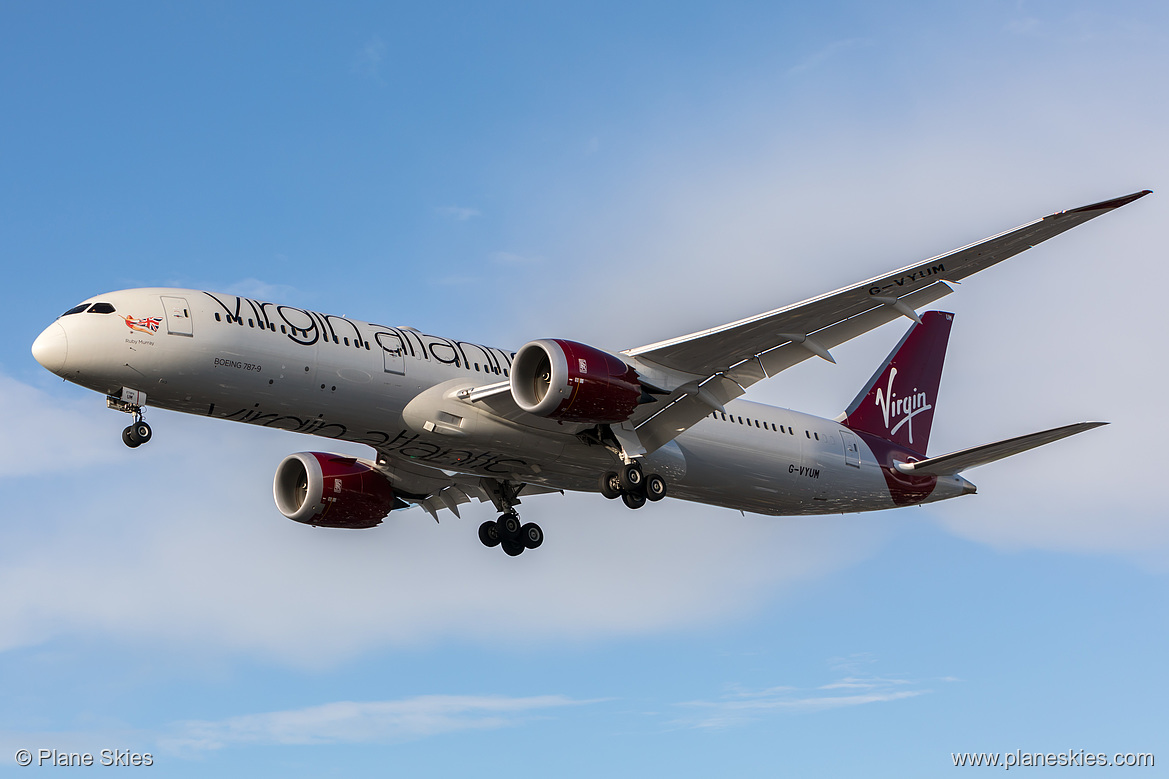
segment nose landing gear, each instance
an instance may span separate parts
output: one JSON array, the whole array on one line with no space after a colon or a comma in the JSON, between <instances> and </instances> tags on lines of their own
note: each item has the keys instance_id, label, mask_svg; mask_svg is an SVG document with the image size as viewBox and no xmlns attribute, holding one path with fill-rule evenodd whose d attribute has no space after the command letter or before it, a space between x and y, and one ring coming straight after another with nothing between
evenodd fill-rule
<instances>
[{"instance_id":1,"label":"nose landing gear","mask_svg":"<svg viewBox=\"0 0 1169 779\"><path fill-rule=\"evenodd\" d=\"M132 424L124 429L122 433L122 440L129 448L135 448L149 441L152 436L152 431L149 425L141 419L140 414L136 421Z\"/></svg>"},{"instance_id":2,"label":"nose landing gear","mask_svg":"<svg viewBox=\"0 0 1169 779\"><path fill-rule=\"evenodd\" d=\"M145 393L127 388L123 388L122 398L111 395L107 396L107 407L133 415L133 423L124 429L122 433L122 439L127 447L135 448L149 441L152 436L152 431L149 425L143 420L143 416L146 397Z\"/></svg>"}]
</instances>

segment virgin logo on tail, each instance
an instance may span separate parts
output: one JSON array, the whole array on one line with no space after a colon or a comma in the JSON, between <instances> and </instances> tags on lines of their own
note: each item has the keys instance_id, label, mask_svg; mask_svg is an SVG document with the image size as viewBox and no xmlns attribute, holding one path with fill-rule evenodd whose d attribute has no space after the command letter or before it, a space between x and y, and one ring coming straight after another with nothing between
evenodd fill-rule
<instances>
[{"instance_id":1,"label":"virgin logo on tail","mask_svg":"<svg viewBox=\"0 0 1169 779\"><path fill-rule=\"evenodd\" d=\"M875 394L875 403L881 410L886 430L892 437L906 424L909 443L914 444L912 419L919 414L932 409L925 392L919 392L915 387L912 395L897 398L893 390L893 383L898 371L896 367L890 367L887 386L884 390L878 387ZM891 414L896 422L890 428Z\"/></svg>"},{"instance_id":2,"label":"virgin logo on tail","mask_svg":"<svg viewBox=\"0 0 1169 779\"><path fill-rule=\"evenodd\" d=\"M953 314L928 310L921 315L921 322L912 326L874 375L849 406L845 414L844 424L853 430L874 435L923 455L928 443ZM900 396L896 390L899 381L901 389L911 386L912 390Z\"/></svg>"}]
</instances>

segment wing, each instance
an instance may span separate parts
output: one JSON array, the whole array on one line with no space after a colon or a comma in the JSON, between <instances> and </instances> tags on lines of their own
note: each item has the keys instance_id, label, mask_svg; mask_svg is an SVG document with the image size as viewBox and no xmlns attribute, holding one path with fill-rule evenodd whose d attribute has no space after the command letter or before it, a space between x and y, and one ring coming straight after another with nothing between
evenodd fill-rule
<instances>
[{"instance_id":1,"label":"wing","mask_svg":"<svg viewBox=\"0 0 1169 779\"><path fill-rule=\"evenodd\" d=\"M457 517L461 516L458 506L474 499L499 505L497 501L500 484L494 480L456 473L389 456L379 450L377 468L393 485L396 497L407 503L419 505L437 521L439 510L448 509ZM555 489L525 483L519 487L516 496L560 492Z\"/></svg>"},{"instance_id":2,"label":"wing","mask_svg":"<svg viewBox=\"0 0 1169 779\"><path fill-rule=\"evenodd\" d=\"M982 241L901 269L792 305L729 324L623 352L636 365L648 381L670 392L661 402L644 407L619 434L627 449L655 450L757 382L814 356L832 361L829 349L904 315L918 321L916 310L952 292L949 282L959 281L1100 215L1150 194L1145 191L1050 215Z\"/></svg>"}]
</instances>

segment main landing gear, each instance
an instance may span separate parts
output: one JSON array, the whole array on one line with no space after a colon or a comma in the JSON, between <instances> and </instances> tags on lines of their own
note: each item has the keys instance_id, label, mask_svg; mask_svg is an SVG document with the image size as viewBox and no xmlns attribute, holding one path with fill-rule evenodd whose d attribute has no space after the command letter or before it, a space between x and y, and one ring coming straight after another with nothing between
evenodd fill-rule
<instances>
[{"instance_id":1,"label":"main landing gear","mask_svg":"<svg viewBox=\"0 0 1169 779\"><path fill-rule=\"evenodd\" d=\"M525 485L507 481L484 480L484 486L488 488L495 506L501 513L497 520L484 522L479 528L479 539L487 547L501 546L504 552L510 556L518 556L526 549L536 549L544 542L544 535L540 526L534 523L521 524L519 516L514 506L520 502L519 493Z\"/></svg>"},{"instance_id":2,"label":"main landing gear","mask_svg":"<svg viewBox=\"0 0 1169 779\"><path fill-rule=\"evenodd\" d=\"M501 546L504 552L510 556L518 556L526 549L536 549L543 543L544 537L542 529L535 523L521 524L518 514L512 509L508 509L495 521L484 522L479 529L479 539L487 547Z\"/></svg>"},{"instance_id":3,"label":"main landing gear","mask_svg":"<svg viewBox=\"0 0 1169 779\"><path fill-rule=\"evenodd\" d=\"M603 474L600 480L600 491L608 500L620 497L627 507L634 509L641 508L648 501L657 502L666 496L667 488L664 479L657 474L644 475L639 463L634 462L625 465L618 471L611 471Z\"/></svg>"}]
</instances>

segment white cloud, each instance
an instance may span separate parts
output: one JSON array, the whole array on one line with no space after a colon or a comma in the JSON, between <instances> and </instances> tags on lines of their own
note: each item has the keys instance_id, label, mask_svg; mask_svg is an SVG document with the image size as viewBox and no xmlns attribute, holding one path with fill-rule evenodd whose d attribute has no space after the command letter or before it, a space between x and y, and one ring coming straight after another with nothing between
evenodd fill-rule
<instances>
[{"instance_id":1,"label":"white cloud","mask_svg":"<svg viewBox=\"0 0 1169 779\"><path fill-rule=\"evenodd\" d=\"M344 701L292 710L238 716L219 721L192 721L177 723L158 742L163 749L182 752L215 750L238 745L347 744L399 742L459 731L496 729L514 726L539 713L558 708L589 703L555 695L525 697L429 695L399 700L368 702Z\"/></svg>"},{"instance_id":2,"label":"white cloud","mask_svg":"<svg viewBox=\"0 0 1169 779\"><path fill-rule=\"evenodd\" d=\"M687 713L675 720L674 724L682 727L703 728L724 728L746 724L768 716L786 712L812 712L896 701L919 696L932 691L911 680L892 678L863 678L849 677L811 690L785 686L754 690L735 689L715 700L699 700L676 704ZM835 691L848 691L842 694Z\"/></svg>"},{"instance_id":3,"label":"white cloud","mask_svg":"<svg viewBox=\"0 0 1169 779\"><path fill-rule=\"evenodd\" d=\"M372 77L380 77L380 68L386 52L386 46L380 37L375 35L354 55L352 62L352 68L355 73Z\"/></svg>"},{"instance_id":4,"label":"white cloud","mask_svg":"<svg viewBox=\"0 0 1169 779\"><path fill-rule=\"evenodd\" d=\"M805 72L816 68L847 51L856 47L869 44L865 39L845 39L832 42L792 67L787 72L789 76Z\"/></svg>"},{"instance_id":5,"label":"white cloud","mask_svg":"<svg viewBox=\"0 0 1169 779\"><path fill-rule=\"evenodd\" d=\"M218 720L186 720L155 728L133 728L119 723L83 730L0 732L0 747L7 755L31 745L48 745L62 752L89 752L95 756L111 745L133 745L135 752L150 752L157 763L160 754L196 759L208 752L236 747L280 745L379 744L407 742L450 733L491 730L520 726L538 718L547 718L558 709L599 703L595 700L577 700L561 695L514 696L494 695L425 695L388 701L341 701L294 709L233 716Z\"/></svg>"},{"instance_id":6,"label":"white cloud","mask_svg":"<svg viewBox=\"0 0 1169 779\"><path fill-rule=\"evenodd\" d=\"M303 300L306 296L294 286L283 284L266 282L255 278L246 278L232 283L222 290L226 293L263 301L275 301L286 302L292 300Z\"/></svg>"},{"instance_id":7,"label":"white cloud","mask_svg":"<svg viewBox=\"0 0 1169 779\"><path fill-rule=\"evenodd\" d=\"M442 216L458 221L467 221L473 218L481 216L481 212L478 209L466 207L452 206L445 206L435 210Z\"/></svg>"},{"instance_id":8,"label":"white cloud","mask_svg":"<svg viewBox=\"0 0 1169 779\"><path fill-rule=\"evenodd\" d=\"M0 374L0 403L6 411L0 415L0 440L7 442L0 450L0 478L10 478L78 468L115 460L108 455L108 440L119 435L121 430L130 420L128 416L118 418L123 422L119 426L112 413L104 420L101 415L105 400L99 395L90 393L76 397L54 396L45 391Z\"/></svg>"},{"instance_id":9,"label":"white cloud","mask_svg":"<svg viewBox=\"0 0 1169 779\"><path fill-rule=\"evenodd\" d=\"M272 505L271 482L276 465L288 453L310 449L368 454L367 450L283 432L154 411L154 440L135 451L124 448L115 430L93 443L99 454L118 463L117 480L96 469L43 480L10 498L7 513L51 517L34 535L10 524L0 528L0 592L0 650L33 645L61 636L77 635L203 654L241 653L302 667L329 667L359 653L386 646L409 646L446 638L513 646L647 634L740 618L768 599L872 554L890 527L837 516L792 523L674 501L647 506L634 515L621 504L595 495L542 496L524 501L523 518L542 523L548 538L541 550L512 559L477 542L476 525L495 514L486 503L464 507L462 521L447 516L439 526L418 509L395 513L381 527L364 532L309 528L284 519ZM498 598L484 591L488 591L522 593L522 597Z\"/></svg>"},{"instance_id":10,"label":"white cloud","mask_svg":"<svg viewBox=\"0 0 1169 779\"><path fill-rule=\"evenodd\" d=\"M465 286L480 283L480 278L466 275L450 275L438 278L432 281L433 284L440 286Z\"/></svg>"},{"instance_id":11,"label":"white cloud","mask_svg":"<svg viewBox=\"0 0 1169 779\"><path fill-rule=\"evenodd\" d=\"M490 259L494 262L501 265L532 265L544 262L542 257L530 255L523 255L515 253L499 251L496 251L489 254Z\"/></svg>"}]
</instances>

